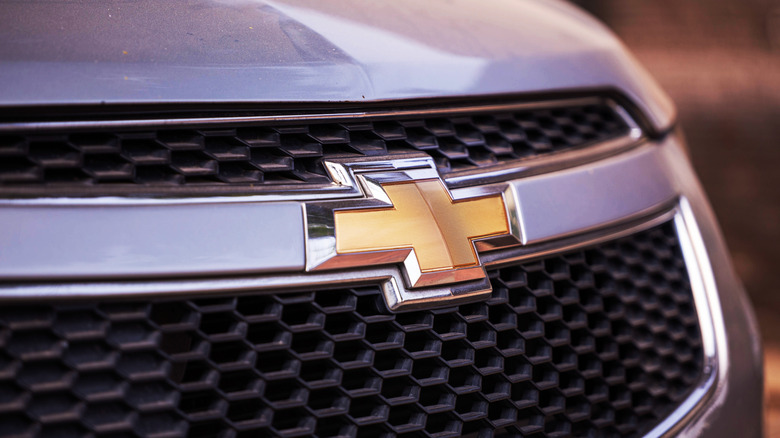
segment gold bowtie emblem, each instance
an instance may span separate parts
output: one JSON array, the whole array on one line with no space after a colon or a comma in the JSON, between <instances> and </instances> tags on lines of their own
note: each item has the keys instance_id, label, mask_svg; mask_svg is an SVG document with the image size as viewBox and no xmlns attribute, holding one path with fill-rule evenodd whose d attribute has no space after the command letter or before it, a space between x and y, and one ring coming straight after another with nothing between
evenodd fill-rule
<instances>
[{"instance_id":1,"label":"gold bowtie emblem","mask_svg":"<svg viewBox=\"0 0 780 438\"><path fill-rule=\"evenodd\" d=\"M341 255L357 255L380 251L387 253L373 254L373 260L378 258L383 262L404 261L413 287L425 286L469 280L485 276L484 271L479 264L473 241L477 239L509 234L509 227L505 206L501 194L454 201L440 179L429 179L381 184L383 189L392 203L391 207L334 211L336 252ZM413 256L416 260L406 260Z\"/></svg>"},{"instance_id":2,"label":"gold bowtie emblem","mask_svg":"<svg viewBox=\"0 0 780 438\"><path fill-rule=\"evenodd\" d=\"M306 272L326 283L353 282L357 283L378 281L388 307L392 311L445 306L473 301L489 296L493 289L477 250L521 244L519 223L514 221L514 197L510 187L500 184L461 188L450 192L439 174L432 158L424 155L411 154L393 159L364 159L323 162L335 183L357 195L338 199L308 202L304 204L306 255Z\"/></svg>"}]
</instances>

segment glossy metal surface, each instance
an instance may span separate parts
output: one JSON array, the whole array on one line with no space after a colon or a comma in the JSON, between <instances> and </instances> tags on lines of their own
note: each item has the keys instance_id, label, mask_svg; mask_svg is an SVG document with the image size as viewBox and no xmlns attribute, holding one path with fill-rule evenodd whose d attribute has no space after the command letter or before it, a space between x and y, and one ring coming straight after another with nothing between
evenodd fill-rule
<instances>
[{"instance_id":1,"label":"glossy metal surface","mask_svg":"<svg viewBox=\"0 0 780 438\"><path fill-rule=\"evenodd\" d=\"M574 232L579 232L639 213L645 208L670 201L679 192L667 174L668 165L657 148L645 147L600 162L596 165L578 167L555 173L555 179L542 175L516 180L509 183L518 203L523 244L530 244L561 237Z\"/></svg>"},{"instance_id":2,"label":"glossy metal surface","mask_svg":"<svg viewBox=\"0 0 780 438\"><path fill-rule=\"evenodd\" d=\"M417 293L404 287L403 277L397 267L376 267L370 268L358 267L343 271L318 270L306 273L297 273L236 276L179 279L135 280L40 283L31 282L19 283L0 283L0 299L17 299L65 297L72 298L85 298L143 296L148 294L163 295L186 293L204 293L291 289L360 283L385 283L391 293L398 296ZM582 234L576 238L564 239L550 248L546 244L530 246L525 256L516 257L512 249L490 253L486 259L486 265L502 265L576 249L621 237L650 228L673 218L677 211L676 204L661 207L643 219L614 224L607 228ZM446 286L442 288L426 288L426 299L415 304L431 304L438 301L441 306L441 298L447 295L473 295L477 286L490 288L489 282L479 281ZM416 308L420 306L409 306L405 310Z\"/></svg>"},{"instance_id":3,"label":"glossy metal surface","mask_svg":"<svg viewBox=\"0 0 780 438\"><path fill-rule=\"evenodd\" d=\"M725 363L728 356L728 346L715 333L723 328L723 317L719 303L717 286L712 280L712 267L701 242L699 230L687 199L682 198L674 219L682 252L686 263L699 321L704 359L702 374L700 381L685 401L652 430L644 436L649 437L674 437L686 423L695 417L703 409L714 391L721 367L721 363Z\"/></svg>"},{"instance_id":4,"label":"glossy metal surface","mask_svg":"<svg viewBox=\"0 0 780 438\"><path fill-rule=\"evenodd\" d=\"M293 203L266 203L261 205L253 204L138 206L30 206L0 207L0 266L0 278L43 280L51 278L128 278L140 276L198 276L217 273L232 274L302 270L304 265L303 221L299 204Z\"/></svg>"},{"instance_id":5,"label":"glossy metal surface","mask_svg":"<svg viewBox=\"0 0 780 438\"><path fill-rule=\"evenodd\" d=\"M465 0L417 2L412 0L385 2L293 0L259 0L133 1L104 0L61 3L39 0L4 4L0 20L0 39L14 43L0 45L0 106L36 105L203 102L220 103L251 102L261 107L263 102L332 102L358 102L515 93L538 93L574 89L618 89L635 102L658 130L667 130L674 120L674 108L668 98L607 29L576 7L562 1L524 2L501 0L484 4Z\"/></svg>"},{"instance_id":6,"label":"glossy metal surface","mask_svg":"<svg viewBox=\"0 0 780 438\"><path fill-rule=\"evenodd\" d=\"M336 182L361 189L364 199L311 202L305 203L307 271L360 268L368 266L399 265L398 283L403 283L402 293L389 295L385 288L386 300L392 310L414 308L436 300L435 305L460 302L466 297L476 299L491 292L490 283L476 253L477 243L489 242L493 245L517 245L520 241L519 235L511 234L520 227L509 222L517 216L508 210L504 197L505 185L461 191L459 197L454 197L442 182L432 158L419 153L402 159L382 160L364 158L359 160L327 161L325 165Z\"/></svg>"},{"instance_id":7,"label":"glossy metal surface","mask_svg":"<svg viewBox=\"0 0 780 438\"><path fill-rule=\"evenodd\" d=\"M443 183L437 179L410 182L390 183L380 185L392 203L392 207L340 210L334 211L336 242L336 249L339 254L352 254L371 251L382 251L400 249L414 252L422 273L471 267L479 263L471 240L509 234L509 229L505 206L501 195L453 201Z\"/></svg>"},{"instance_id":8,"label":"glossy metal surface","mask_svg":"<svg viewBox=\"0 0 780 438\"><path fill-rule=\"evenodd\" d=\"M194 125L216 128L222 125L233 127L252 125L276 124L284 122L292 122L296 123L352 121L368 118L375 120L410 118L425 118L439 116L472 115L491 112L522 111L540 109L554 109L559 107L606 104L612 107L630 128L630 137L637 139L641 134L641 130L624 108L610 99L603 97L583 97L581 98L563 98L541 99L536 102L509 102L490 104L467 104L445 105L441 104L412 108L398 108L391 110L353 110L342 112L326 111L295 112L282 114L238 116L207 117L137 118L82 120L77 119L50 121L43 120L35 121L20 121L0 122L0 132L31 131L64 131L82 129L104 129L151 128L163 126L167 128L176 128Z\"/></svg>"},{"instance_id":9,"label":"glossy metal surface","mask_svg":"<svg viewBox=\"0 0 780 438\"><path fill-rule=\"evenodd\" d=\"M373 178L380 178L384 172L397 180L401 166L408 178L434 178L438 176L428 157L412 157L405 160L381 162L367 160L347 163L332 162L327 165L338 181L356 188L360 194L351 199L307 202L304 214L300 203L252 202L231 203L226 199L175 204L119 204L108 207L100 204L39 204L11 203L0 206L0 222L8 225L0 230L1 255L0 279L93 278L159 275L176 276L184 274L217 275L284 270L303 270L304 259L308 271L337 256L332 210L336 208L374 207L391 205L389 200L382 200L381 190L366 194L350 168L372 169ZM477 248L483 251L517 243L519 239L527 244L557 239L642 214L677 197L678 189L665 170L671 166L664 147L649 144L608 159L571 169L499 184L452 190L454 200L504 193L510 228L514 237L508 241L496 239L478 242ZM302 230L309 232L304 249ZM363 267L367 260L358 260Z\"/></svg>"}]
</instances>

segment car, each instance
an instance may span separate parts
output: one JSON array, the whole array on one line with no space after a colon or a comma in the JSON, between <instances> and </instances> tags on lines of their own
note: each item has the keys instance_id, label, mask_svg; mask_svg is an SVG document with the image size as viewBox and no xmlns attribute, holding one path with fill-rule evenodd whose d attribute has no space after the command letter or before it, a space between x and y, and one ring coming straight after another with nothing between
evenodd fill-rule
<instances>
[{"instance_id":1,"label":"car","mask_svg":"<svg viewBox=\"0 0 780 438\"><path fill-rule=\"evenodd\" d=\"M253 437L660 436L757 437L762 435L762 356L756 322L705 195L690 164L673 103L607 28L572 4L560 1L475 3L458 0L374 2L289 0L97 1L69 3L30 1L2 5L0 68L0 437L128 436L151 437Z\"/></svg>"}]
</instances>

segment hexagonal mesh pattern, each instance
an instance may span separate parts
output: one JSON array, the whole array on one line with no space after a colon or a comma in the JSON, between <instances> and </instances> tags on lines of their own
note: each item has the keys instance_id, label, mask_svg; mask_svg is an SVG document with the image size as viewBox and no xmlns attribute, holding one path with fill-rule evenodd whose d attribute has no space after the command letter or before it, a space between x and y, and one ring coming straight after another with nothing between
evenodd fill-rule
<instances>
[{"instance_id":1,"label":"hexagonal mesh pattern","mask_svg":"<svg viewBox=\"0 0 780 438\"><path fill-rule=\"evenodd\" d=\"M567 107L481 114L472 116L435 117L399 120L366 120L344 123L311 123L304 125L269 125L212 129L157 129L110 132L85 130L60 133L25 133L0 135L0 187L54 185L94 186L141 185L151 189L189 185L202 187L239 186L249 191L267 184L321 184L330 182L321 163L322 158L390 155L405 152L424 151L432 156L442 174L477 168L488 169L496 165L603 141L627 134L628 126L607 103Z\"/></svg>"},{"instance_id":2,"label":"hexagonal mesh pattern","mask_svg":"<svg viewBox=\"0 0 780 438\"><path fill-rule=\"evenodd\" d=\"M685 398L701 377L703 362L698 321L686 271L671 223L592 248L490 271L494 292L488 301L443 310L388 314L378 287L137 302L3 305L0 314L0 436L136 436L247 437L270 436L447 437L473 434L511 436L639 436L658 423Z\"/></svg>"}]
</instances>

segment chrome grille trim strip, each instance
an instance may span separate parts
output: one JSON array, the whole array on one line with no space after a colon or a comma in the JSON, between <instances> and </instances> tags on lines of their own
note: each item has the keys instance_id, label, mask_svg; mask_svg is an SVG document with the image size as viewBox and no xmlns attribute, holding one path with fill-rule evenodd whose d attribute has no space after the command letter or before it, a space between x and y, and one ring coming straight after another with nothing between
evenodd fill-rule
<instances>
[{"instance_id":1,"label":"chrome grille trim strip","mask_svg":"<svg viewBox=\"0 0 780 438\"><path fill-rule=\"evenodd\" d=\"M586 98L555 99L527 102L439 107L386 111L317 112L281 115L187 118L166 118L119 120L28 122L0 123L0 133L19 131L62 130L92 128L102 129L115 128L145 128L158 126L168 128L186 125L220 125L225 124L240 125L264 123L352 120L370 117L380 119L403 117L469 114L476 114L488 112L542 109L552 109L564 106L584 105L603 102L607 102L614 108L620 107L610 99L595 97L584 97ZM621 107L619 114L630 122L632 129L639 128Z\"/></svg>"},{"instance_id":2,"label":"chrome grille trim strip","mask_svg":"<svg viewBox=\"0 0 780 438\"><path fill-rule=\"evenodd\" d=\"M722 376L728 369L728 354L723 317L720 307L717 287L701 234L688 200L682 197L676 211L674 219L679 241L688 272L699 322L704 358L704 367L700 381L685 401L659 424L644 436L648 438L669 438L677 435L685 425L696 418L698 412L702 410L715 391Z\"/></svg>"},{"instance_id":3,"label":"chrome grille trim strip","mask_svg":"<svg viewBox=\"0 0 780 438\"><path fill-rule=\"evenodd\" d=\"M272 255L282 240L268 237L258 240L257 235L268 235L269 230L287 230L290 224L296 224L302 237L304 232L302 203L240 203L228 198L213 202L179 202L168 206L164 201L102 204L89 202L45 204L23 203L0 204L0 221L16 224L0 230L0 247L16 248L12 251L0 252L0 279L7 281L49 281L71 279L143 278L164 275L168 277L232 275L249 275L268 271L267 266L281 267L266 257L246 257L229 266L218 261L253 254L260 248ZM490 193L506 193L511 215L525 244L536 244L582 233L646 214L674 201L679 196L679 188L666 176L668 144L648 144L606 160L558 172L491 185L452 190L452 198L459 199ZM185 224L196 224L199 232L194 235L183 235L175 229L166 240L165 248L160 248L160 232L181 222L183 212L186 218ZM303 270L306 248L301 244L288 259L298 261L284 270ZM227 246L206 232L214 227L223 240L233 242L235 246ZM229 209L232 216L225 221L218 219L220 209ZM481 251L506 246L480 247ZM292 208L280 209L280 204L291 204ZM224 227L240 222L243 227ZM356 186L357 197L363 196L360 188ZM94 226L98 214L100 227ZM175 248L190 248L184 253Z\"/></svg>"}]
</instances>

